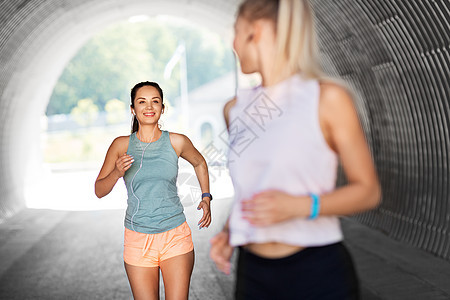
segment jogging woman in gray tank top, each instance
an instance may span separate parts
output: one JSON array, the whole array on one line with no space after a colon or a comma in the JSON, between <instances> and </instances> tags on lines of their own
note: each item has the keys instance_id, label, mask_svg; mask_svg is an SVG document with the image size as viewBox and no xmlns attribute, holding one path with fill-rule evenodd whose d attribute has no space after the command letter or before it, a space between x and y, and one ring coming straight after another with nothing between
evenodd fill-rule
<instances>
[{"instance_id":1,"label":"jogging woman in gray tank top","mask_svg":"<svg viewBox=\"0 0 450 300\"><path fill-rule=\"evenodd\" d=\"M202 198L198 208L203 210L203 215L198 223L199 228L208 227L211 222L210 202L213 198L209 192L209 179L207 165L203 157L185 135L159 130L158 121L164 112L163 91L156 82L140 82L131 91L131 110L134 117L131 136L122 136L115 139L109 149L95 184L95 193L100 198L108 194L122 176L128 192L127 208L124 223L124 262L134 299L159 299L159 271L161 269L165 287L166 299L188 299L189 285L194 263L194 254L191 231L186 222L182 205L178 196L176 183L178 172L178 158L181 157L191 163L195 170L202 192Z\"/></svg>"}]
</instances>

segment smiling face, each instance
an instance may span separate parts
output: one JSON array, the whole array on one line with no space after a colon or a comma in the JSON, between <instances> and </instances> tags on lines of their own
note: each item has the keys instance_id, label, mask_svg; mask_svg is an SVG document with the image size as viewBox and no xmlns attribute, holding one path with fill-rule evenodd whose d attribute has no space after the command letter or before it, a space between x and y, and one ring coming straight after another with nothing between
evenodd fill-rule
<instances>
[{"instance_id":1,"label":"smiling face","mask_svg":"<svg viewBox=\"0 0 450 300\"><path fill-rule=\"evenodd\" d=\"M150 125L157 124L160 117L164 110L164 106L162 102L161 96L156 88L152 86L143 86L137 90L136 95L134 99L134 107L131 108L132 112L136 115L137 121L138 119L140 125Z\"/></svg>"}]
</instances>

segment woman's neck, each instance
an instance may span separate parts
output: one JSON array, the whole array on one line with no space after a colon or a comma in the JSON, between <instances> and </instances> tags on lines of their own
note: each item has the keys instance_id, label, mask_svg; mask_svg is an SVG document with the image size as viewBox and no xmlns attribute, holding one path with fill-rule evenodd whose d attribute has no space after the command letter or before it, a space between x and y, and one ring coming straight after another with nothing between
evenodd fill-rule
<instances>
[{"instance_id":1,"label":"woman's neck","mask_svg":"<svg viewBox=\"0 0 450 300\"><path fill-rule=\"evenodd\" d=\"M261 30L261 36L256 48L257 61L259 72L261 76L263 87L269 87L279 83L294 75L293 69L289 66L287 57L280 57L281 53L278 53L277 46L277 40L274 25L270 20L261 24L265 30Z\"/></svg>"},{"instance_id":2,"label":"woman's neck","mask_svg":"<svg viewBox=\"0 0 450 300\"><path fill-rule=\"evenodd\" d=\"M261 76L262 80L261 85L264 87L268 87L273 86L279 83L284 81L293 75L295 74L288 73L290 74L285 74L278 76L274 76L270 74L265 75L261 73Z\"/></svg>"},{"instance_id":3,"label":"woman's neck","mask_svg":"<svg viewBox=\"0 0 450 300\"><path fill-rule=\"evenodd\" d=\"M262 81L261 83L263 87L269 87L277 84L285 80L295 74L291 71L286 61L277 61L275 58L274 52L270 53L271 55L267 55L261 59L260 64L261 68L260 69L260 73Z\"/></svg>"},{"instance_id":4,"label":"woman's neck","mask_svg":"<svg viewBox=\"0 0 450 300\"><path fill-rule=\"evenodd\" d=\"M162 131L159 128L157 124L154 125L140 126L136 134L140 141L148 143L154 142L157 138L158 139Z\"/></svg>"}]
</instances>

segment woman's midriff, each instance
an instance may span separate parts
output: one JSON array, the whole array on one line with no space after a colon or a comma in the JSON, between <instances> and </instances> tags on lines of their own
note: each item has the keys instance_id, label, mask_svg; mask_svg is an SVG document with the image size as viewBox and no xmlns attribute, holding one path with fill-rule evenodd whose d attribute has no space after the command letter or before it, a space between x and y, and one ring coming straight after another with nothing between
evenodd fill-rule
<instances>
[{"instance_id":1,"label":"woman's midriff","mask_svg":"<svg viewBox=\"0 0 450 300\"><path fill-rule=\"evenodd\" d=\"M249 251L256 255L267 258L280 258L288 256L293 254L299 251L304 249L306 247L297 246L273 242L268 243L261 243L255 244L257 243L249 244L245 245L244 248Z\"/></svg>"}]
</instances>

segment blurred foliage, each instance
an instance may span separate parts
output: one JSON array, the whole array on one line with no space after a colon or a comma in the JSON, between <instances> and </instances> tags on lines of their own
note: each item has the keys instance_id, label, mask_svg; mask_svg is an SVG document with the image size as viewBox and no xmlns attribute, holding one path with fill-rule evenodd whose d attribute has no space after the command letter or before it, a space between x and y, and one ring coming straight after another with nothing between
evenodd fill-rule
<instances>
[{"instance_id":1,"label":"blurred foliage","mask_svg":"<svg viewBox=\"0 0 450 300\"><path fill-rule=\"evenodd\" d=\"M97 119L99 110L98 108L94 103L92 99L91 99L85 98L87 99L83 99L79 100L77 106L75 107L71 110L71 114L74 120L80 125L84 127L86 127L90 125Z\"/></svg>"},{"instance_id":2,"label":"blurred foliage","mask_svg":"<svg viewBox=\"0 0 450 300\"><path fill-rule=\"evenodd\" d=\"M157 81L164 90L166 103L170 102L171 106L178 106L173 100L180 94L179 79L179 64L175 66L171 78L166 81L163 77L164 68L174 52L180 40L184 40L186 45L188 86L189 91L233 70L234 66L234 60L231 48L216 34L181 20L168 18L164 20L154 19L145 22L135 23L124 22L113 25L91 39L82 47L65 68L55 87L46 111L46 115L61 114L69 114L77 105L79 99L92 99L93 103L101 110L106 109L106 102L111 99L119 99L129 106L129 92L134 85L141 81Z\"/></svg>"},{"instance_id":3,"label":"blurred foliage","mask_svg":"<svg viewBox=\"0 0 450 300\"><path fill-rule=\"evenodd\" d=\"M120 123L126 119L126 107L125 103L117 99L112 99L107 102L105 106L105 110L107 113L107 123L110 124L115 124Z\"/></svg>"}]
</instances>

